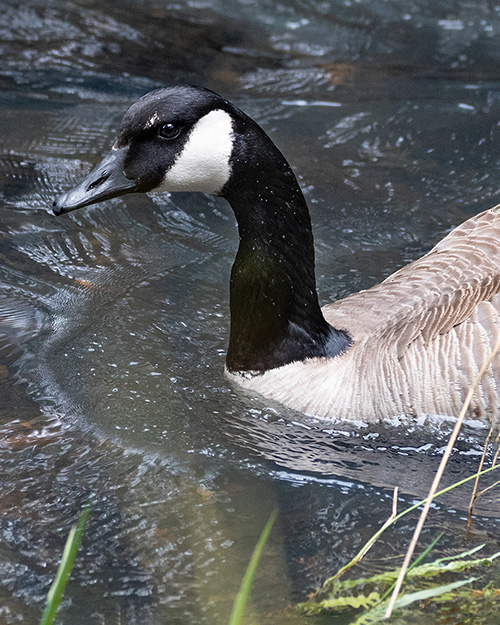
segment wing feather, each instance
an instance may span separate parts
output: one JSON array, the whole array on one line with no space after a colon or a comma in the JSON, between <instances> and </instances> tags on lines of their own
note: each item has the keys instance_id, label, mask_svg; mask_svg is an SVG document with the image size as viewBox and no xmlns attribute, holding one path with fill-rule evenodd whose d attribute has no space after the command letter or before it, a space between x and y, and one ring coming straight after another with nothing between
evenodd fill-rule
<instances>
[{"instance_id":1,"label":"wing feather","mask_svg":"<svg viewBox=\"0 0 500 625\"><path fill-rule=\"evenodd\" d=\"M348 331L355 341L369 338L394 344L397 349L398 357L402 357L410 344L420 336L426 344L438 336L446 333L472 316L481 302L489 302L500 290L500 204L470 219L454 230L434 247L428 254L397 271L380 284L368 290L359 292L323 309L326 319L335 327Z\"/></svg>"}]
</instances>

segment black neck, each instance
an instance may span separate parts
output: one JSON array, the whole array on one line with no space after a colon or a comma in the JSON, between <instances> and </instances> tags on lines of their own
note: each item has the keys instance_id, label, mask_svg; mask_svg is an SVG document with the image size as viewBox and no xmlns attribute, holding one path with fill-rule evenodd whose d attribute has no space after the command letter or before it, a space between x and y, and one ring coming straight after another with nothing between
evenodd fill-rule
<instances>
[{"instance_id":1,"label":"black neck","mask_svg":"<svg viewBox=\"0 0 500 625\"><path fill-rule=\"evenodd\" d=\"M313 239L309 211L297 181L287 162L263 131L258 138L258 157L235 159L232 180L223 190L222 194L230 203L235 213L239 228L240 244L231 274L230 297L231 327L229 345L226 364L230 371L262 372L291 362L313 357L333 357L348 347L350 340L346 334L331 327L324 318L319 305L315 283ZM243 175L238 175L239 166Z\"/></svg>"}]
</instances>

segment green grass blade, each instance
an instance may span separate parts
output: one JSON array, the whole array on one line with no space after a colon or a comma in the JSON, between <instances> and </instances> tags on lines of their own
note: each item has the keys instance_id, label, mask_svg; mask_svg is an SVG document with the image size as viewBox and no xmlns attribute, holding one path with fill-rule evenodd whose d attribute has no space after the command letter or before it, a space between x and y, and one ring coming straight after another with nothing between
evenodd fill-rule
<instances>
[{"instance_id":1,"label":"green grass blade","mask_svg":"<svg viewBox=\"0 0 500 625\"><path fill-rule=\"evenodd\" d=\"M424 552L419 555L414 562L410 565L408 569L409 574L413 569L417 568L420 564L426 557L431 551L443 535L441 532L424 551ZM385 601L386 599L392 591L395 585L395 581L387 590L382 597L382 601Z\"/></svg>"},{"instance_id":2,"label":"green grass blade","mask_svg":"<svg viewBox=\"0 0 500 625\"><path fill-rule=\"evenodd\" d=\"M465 552L459 553L451 556L447 556L439 559L434 562L437 564L439 564L447 562L458 559L463 559L472 555L479 551L485 547L485 543L481 543L483 544L478 545L470 550Z\"/></svg>"},{"instance_id":3,"label":"green grass blade","mask_svg":"<svg viewBox=\"0 0 500 625\"><path fill-rule=\"evenodd\" d=\"M46 605L39 625L52 625L57 609L62 599L68 580L70 576L81 541L86 523L90 512L90 504L87 504L80 516L77 525L72 526L66 542L60 564L54 581L48 593Z\"/></svg>"},{"instance_id":4,"label":"green grass blade","mask_svg":"<svg viewBox=\"0 0 500 625\"><path fill-rule=\"evenodd\" d=\"M262 532L258 542L254 549L252 556L240 586L240 588L235 600L228 625L240 625L243 615L246 603L248 598L259 561L277 515L278 511L275 509L271 514Z\"/></svg>"},{"instance_id":5,"label":"green grass blade","mask_svg":"<svg viewBox=\"0 0 500 625\"><path fill-rule=\"evenodd\" d=\"M426 557L434 547L443 535L443 531L435 538L429 546L425 549L423 553L421 553L409 567L408 571L410 571L414 568L420 565L420 564Z\"/></svg>"}]
</instances>

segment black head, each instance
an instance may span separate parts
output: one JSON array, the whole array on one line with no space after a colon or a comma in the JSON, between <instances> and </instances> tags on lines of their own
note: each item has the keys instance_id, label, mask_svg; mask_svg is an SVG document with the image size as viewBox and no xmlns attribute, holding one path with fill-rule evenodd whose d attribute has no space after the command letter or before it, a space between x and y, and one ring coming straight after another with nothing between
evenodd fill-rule
<instances>
[{"instance_id":1,"label":"black head","mask_svg":"<svg viewBox=\"0 0 500 625\"><path fill-rule=\"evenodd\" d=\"M230 179L232 172L231 158L238 129L249 125L258 128L246 115L214 92L196 87L186 86L161 89L149 93L141 98L127 111L119 128L116 141L109 153L79 185L54 201L53 210L56 215L127 193L157 190L178 191L200 191L217 195Z\"/></svg>"}]
</instances>

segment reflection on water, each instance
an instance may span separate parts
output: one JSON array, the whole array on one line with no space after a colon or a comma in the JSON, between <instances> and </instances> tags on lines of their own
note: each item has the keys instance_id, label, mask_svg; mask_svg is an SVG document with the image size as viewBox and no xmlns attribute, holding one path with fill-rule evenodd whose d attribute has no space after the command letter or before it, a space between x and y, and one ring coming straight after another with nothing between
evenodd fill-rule
<instances>
[{"instance_id":1,"label":"reflection on water","mask_svg":"<svg viewBox=\"0 0 500 625\"><path fill-rule=\"evenodd\" d=\"M251 608L259 622L292 624L298 619L286 608L350 558L390 513L393 487L401 487L401 509L426 493L451 424L435 422L378 426L319 423L233 387L222 375L228 332L228 278L237 243L234 219L227 204L202 196L129 196L56 219L46 211L54 196L81 178L108 148L124 110L148 89L181 82L207 85L235 101L267 129L294 165L310 204L316 240L320 296L324 303L373 284L424 252L456 224L494 203L498 195L499 11L489 3L305 2L149 2L139 0L67 2L7 2L1 20L0 154L0 461L2 467L0 509L0 622L36 623L70 525L89 497L94 509L62 615L70 623L224 623L253 546L271 510L278 505L281 514L259 572ZM436 507L421 542L426 545L444 528L443 552L465 545L466 492L449 494ZM445 481L450 484L474 471L486 431L469 426L457 446ZM362 571L381 568L387 557L401 553L412 530L412 518L399 525L370 555ZM472 540L492 545L498 532L498 505L494 492L480 501Z\"/></svg>"}]
</instances>

